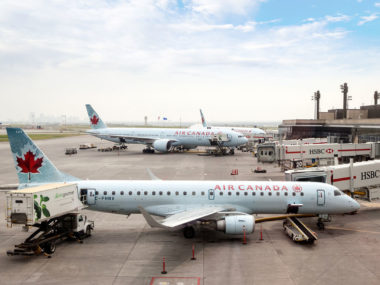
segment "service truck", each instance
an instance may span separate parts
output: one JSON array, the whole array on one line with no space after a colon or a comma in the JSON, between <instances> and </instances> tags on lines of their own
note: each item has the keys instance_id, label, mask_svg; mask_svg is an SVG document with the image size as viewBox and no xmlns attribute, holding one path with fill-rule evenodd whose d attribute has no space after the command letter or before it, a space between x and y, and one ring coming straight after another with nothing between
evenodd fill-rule
<instances>
[{"instance_id":1,"label":"service truck","mask_svg":"<svg viewBox=\"0 0 380 285\"><path fill-rule=\"evenodd\" d=\"M38 229L26 239L23 243L16 245L14 250L7 251L7 255L33 255L43 253L49 256L55 251L55 246L58 241L70 238L82 241L83 238L90 236L94 226L94 222L89 220L85 215L78 212L86 207L81 202L78 192L77 184L73 183L57 183L53 184L47 184L39 186L11 191L7 193L6 200L7 205L6 216L8 226L19 225L24 225L24 229L29 229L29 227L35 227Z\"/></svg>"}]
</instances>

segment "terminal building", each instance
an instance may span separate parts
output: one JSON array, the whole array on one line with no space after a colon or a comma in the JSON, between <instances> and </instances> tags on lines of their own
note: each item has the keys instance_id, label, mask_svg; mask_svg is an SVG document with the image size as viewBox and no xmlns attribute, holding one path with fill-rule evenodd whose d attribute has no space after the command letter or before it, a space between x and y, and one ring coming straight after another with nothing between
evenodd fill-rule
<instances>
[{"instance_id":1,"label":"terminal building","mask_svg":"<svg viewBox=\"0 0 380 285\"><path fill-rule=\"evenodd\" d=\"M377 103L379 96L377 90L374 94L374 105L362 106L358 109L350 109L346 108L349 97L347 96L348 90L347 83L341 86L344 97L343 109L332 109L325 112L319 112L319 106L320 94L318 90L314 95L316 106L315 119L306 119L284 120L279 126L279 134L281 139L286 139L321 138L328 138L330 143L356 143L380 141L380 107Z\"/></svg>"}]
</instances>

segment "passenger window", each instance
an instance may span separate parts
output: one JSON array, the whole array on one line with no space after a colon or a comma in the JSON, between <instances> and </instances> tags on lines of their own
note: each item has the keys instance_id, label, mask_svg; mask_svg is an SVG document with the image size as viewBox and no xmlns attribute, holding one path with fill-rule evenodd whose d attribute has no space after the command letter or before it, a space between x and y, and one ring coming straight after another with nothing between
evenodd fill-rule
<instances>
[{"instance_id":1,"label":"passenger window","mask_svg":"<svg viewBox=\"0 0 380 285\"><path fill-rule=\"evenodd\" d=\"M169 192L168 190L167 195L170 196L171 194L170 190Z\"/></svg>"},{"instance_id":2,"label":"passenger window","mask_svg":"<svg viewBox=\"0 0 380 285\"><path fill-rule=\"evenodd\" d=\"M107 195L107 191L103 191L105 192L102 194Z\"/></svg>"},{"instance_id":3,"label":"passenger window","mask_svg":"<svg viewBox=\"0 0 380 285\"><path fill-rule=\"evenodd\" d=\"M223 197L223 192L219 192L221 197L222 195Z\"/></svg>"},{"instance_id":4,"label":"passenger window","mask_svg":"<svg viewBox=\"0 0 380 285\"><path fill-rule=\"evenodd\" d=\"M284 195L287 196L288 196L288 192L285 192Z\"/></svg>"},{"instance_id":5,"label":"passenger window","mask_svg":"<svg viewBox=\"0 0 380 285\"><path fill-rule=\"evenodd\" d=\"M156 192L154 191L152 191L152 195L155 196L156 194Z\"/></svg>"},{"instance_id":6,"label":"passenger window","mask_svg":"<svg viewBox=\"0 0 380 285\"><path fill-rule=\"evenodd\" d=\"M256 192L252 192L252 195L255 196L256 194Z\"/></svg>"},{"instance_id":7,"label":"passenger window","mask_svg":"<svg viewBox=\"0 0 380 285\"><path fill-rule=\"evenodd\" d=\"M205 194L204 190L203 192L202 190L201 195L204 196Z\"/></svg>"},{"instance_id":8,"label":"passenger window","mask_svg":"<svg viewBox=\"0 0 380 285\"><path fill-rule=\"evenodd\" d=\"M112 195L115 195L115 191L112 191Z\"/></svg>"},{"instance_id":9,"label":"passenger window","mask_svg":"<svg viewBox=\"0 0 380 285\"><path fill-rule=\"evenodd\" d=\"M142 193L139 191L137 191L137 195L140 195Z\"/></svg>"},{"instance_id":10,"label":"passenger window","mask_svg":"<svg viewBox=\"0 0 380 285\"><path fill-rule=\"evenodd\" d=\"M95 191L95 195L99 195L99 192L97 191Z\"/></svg>"},{"instance_id":11,"label":"passenger window","mask_svg":"<svg viewBox=\"0 0 380 285\"><path fill-rule=\"evenodd\" d=\"M179 194L178 190L177 192L176 190L175 195L178 196Z\"/></svg>"},{"instance_id":12,"label":"passenger window","mask_svg":"<svg viewBox=\"0 0 380 285\"><path fill-rule=\"evenodd\" d=\"M236 192L236 196L239 196L240 194L240 192Z\"/></svg>"},{"instance_id":13,"label":"passenger window","mask_svg":"<svg viewBox=\"0 0 380 285\"><path fill-rule=\"evenodd\" d=\"M302 192L299 194L302 196L304 196L304 193Z\"/></svg>"},{"instance_id":14,"label":"passenger window","mask_svg":"<svg viewBox=\"0 0 380 285\"><path fill-rule=\"evenodd\" d=\"M184 190L183 195L186 196L187 194L186 190L185 192Z\"/></svg>"},{"instance_id":15,"label":"passenger window","mask_svg":"<svg viewBox=\"0 0 380 285\"><path fill-rule=\"evenodd\" d=\"M195 196L196 194L195 190L194 192L193 190L192 195Z\"/></svg>"},{"instance_id":16,"label":"passenger window","mask_svg":"<svg viewBox=\"0 0 380 285\"><path fill-rule=\"evenodd\" d=\"M124 191L122 191L121 190L120 195L124 195Z\"/></svg>"},{"instance_id":17,"label":"passenger window","mask_svg":"<svg viewBox=\"0 0 380 285\"><path fill-rule=\"evenodd\" d=\"M339 190L334 190L334 196L340 196L341 194Z\"/></svg>"},{"instance_id":18,"label":"passenger window","mask_svg":"<svg viewBox=\"0 0 380 285\"><path fill-rule=\"evenodd\" d=\"M148 193L147 191L144 191L144 194L145 196L149 194Z\"/></svg>"},{"instance_id":19,"label":"passenger window","mask_svg":"<svg viewBox=\"0 0 380 285\"><path fill-rule=\"evenodd\" d=\"M129 195L132 195L132 191L129 191Z\"/></svg>"},{"instance_id":20,"label":"passenger window","mask_svg":"<svg viewBox=\"0 0 380 285\"><path fill-rule=\"evenodd\" d=\"M230 197L232 193L230 192L228 192L228 194Z\"/></svg>"},{"instance_id":21,"label":"passenger window","mask_svg":"<svg viewBox=\"0 0 380 285\"><path fill-rule=\"evenodd\" d=\"M249 194L246 192L244 192L244 195L247 196Z\"/></svg>"},{"instance_id":22,"label":"passenger window","mask_svg":"<svg viewBox=\"0 0 380 285\"><path fill-rule=\"evenodd\" d=\"M277 192L276 195L279 196L280 194L280 192Z\"/></svg>"},{"instance_id":23,"label":"passenger window","mask_svg":"<svg viewBox=\"0 0 380 285\"><path fill-rule=\"evenodd\" d=\"M260 195L263 196L264 196L264 192L260 192Z\"/></svg>"},{"instance_id":24,"label":"passenger window","mask_svg":"<svg viewBox=\"0 0 380 285\"><path fill-rule=\"evenodd\" d=\"M161 191L159 191L159 195L162 195L164 193Z\"/></svg>"},{"instance_id":25,"label":"passenger window","mask_svg":"<svg viewBox=\"0 0 380 285\"><path fill-rule=\"evenodd\" d=\"M293 192L292 195L295 196L296 196L296 192Z\"/></svg>"},{"instance_id":26,"label":"passenger window","mask_svg":"<svg viewBox=\"0 0 380 285\"><path fill-rule=\"evenodd\" d=\"M268 195L271 196L272 196L272 192L268 192Z\"/></svg>"}]
</instances>

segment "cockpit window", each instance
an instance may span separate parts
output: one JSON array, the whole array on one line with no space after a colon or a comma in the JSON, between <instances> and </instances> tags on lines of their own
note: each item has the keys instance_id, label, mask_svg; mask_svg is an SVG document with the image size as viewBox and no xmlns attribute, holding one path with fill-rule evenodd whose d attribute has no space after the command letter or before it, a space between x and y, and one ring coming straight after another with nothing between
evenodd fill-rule
<instances>
[{"instance_id":1,"label":"cockpit window","mask_svg":"<svg viewBox=\"0 0 380 285\"><path fill-rule=\"evenodd\" d=\"M339 196L343 194L338 190L334 190L334 196Z\"/></svg>"}]
</instances>

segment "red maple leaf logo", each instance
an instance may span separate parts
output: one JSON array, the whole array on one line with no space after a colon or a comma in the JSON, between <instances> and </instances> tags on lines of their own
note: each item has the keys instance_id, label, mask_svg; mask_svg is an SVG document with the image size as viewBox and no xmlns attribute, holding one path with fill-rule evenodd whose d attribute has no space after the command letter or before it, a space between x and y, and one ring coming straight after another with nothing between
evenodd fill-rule
<instances>
[{"instance_id":1,"label":"red maple leaf logo","mask_svg":"<svg viewBox=\"0 0 380 285\"><path fill-rule=\"evenodd\" d=\"M99 118L95 115L93 115L93 116L90 120L93 125L97 125L97 124L99 120Z\"/></svg>"},{"instance_id":2,"label":"red maple leaf logo","mask_svg":"<svg viewBox=\"0 0 380 285\"><path fill-rule=\"evenodd\" d=\"M35 154L33 153L29 150L24 156L24 160L22 157L16 157L18 165L21 169L21 172L24 173L39 173L38 169L42 166L43 157L35 159Z\"/></svg>"},{"instance_id":3,"label":"red maple leaf logo","mask_svg":"<svg viewBox=\"0 0 380 285\"><path fill-rule=\"evenodd\" d=\"M302 190L302 186L298 185L294 185L293 187L293 191L297 192L301 192Z\"/></svg>"}]
</instances>

